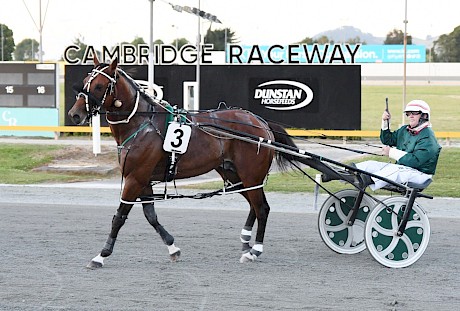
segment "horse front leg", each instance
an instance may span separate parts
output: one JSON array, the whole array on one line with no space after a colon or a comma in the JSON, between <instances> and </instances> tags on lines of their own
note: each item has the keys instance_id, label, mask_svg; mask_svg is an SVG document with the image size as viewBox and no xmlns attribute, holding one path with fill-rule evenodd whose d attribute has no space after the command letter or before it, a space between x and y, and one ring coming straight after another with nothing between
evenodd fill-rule
<instances>
[{"instance_id":1,"label":"horse front leg","mask_svg":"<svg viewBox=\"0 0 460 311\"><path fill-rule=\"evenodd\" d=\"M146 218L160 236L165 244L168 248L169 253L171 261L175 262L179 259L181 252L179 248L174 245L174 237L159 223L157 215L154 207L154 203L143 203L143 211ZM144 200L149 200L149 197L140 197ZM146 193L152 195L153 193L151 190Z\"/></svg>"},{"instance_id":2,"label":"horse front leg","mask_svg":"<svg viewBox=\"0 0 460 311\"><path fill-rule=\"evenodd\" d=\"M131 209L133 205L131 204L120 203L120 205L112 219L112 224L111 231L103 248L101 252L97 256L93 258L87 266L87 268L92 269L101 268L104 264L104 259L112 254L113 250L119 231L124 224Z\"/></svg>"}]
</instances>

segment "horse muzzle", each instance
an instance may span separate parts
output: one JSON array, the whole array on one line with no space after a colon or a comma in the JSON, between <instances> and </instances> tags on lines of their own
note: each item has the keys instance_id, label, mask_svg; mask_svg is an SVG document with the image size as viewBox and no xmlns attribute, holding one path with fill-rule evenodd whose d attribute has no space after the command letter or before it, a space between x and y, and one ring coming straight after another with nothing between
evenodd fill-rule
<instances>
[{"instance_id":1,"label":"horse muzzle","mask_svg":"<svg viewBox=\"0 0 460 311\"><path fill-rule=\"evenodd\" d=\"M84 101L80 99L78 99L72 108L69 110L68 115L74 124L79 125L83 125L88 119L88 112L86 109L86 105Z\"/></svg>"},{"instance_id":2,"label":"horse muzzle","mask_svg":"<svg viewBox=\"0 0 460 311\"><path fill-rule=\"evenodd\" d=\"M70 110L68 114L73 123L77 125L83 125L87 119L88 114L86 112L82 114L78 113L72 113Z\"/></svg>"}]
</instances>

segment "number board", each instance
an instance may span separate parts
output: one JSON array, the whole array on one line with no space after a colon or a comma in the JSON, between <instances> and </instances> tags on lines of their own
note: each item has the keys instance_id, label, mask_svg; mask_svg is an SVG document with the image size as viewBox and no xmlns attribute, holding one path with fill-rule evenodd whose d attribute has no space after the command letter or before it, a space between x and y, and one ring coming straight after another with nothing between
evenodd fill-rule
<instances>
[{"instance_id":1,"label":"number board","mask_svg":"<svg viewBox=\"0 0 460 311\"><path fill-rule=\"evenodd\" d=\"M29 64L4 62L0 64L0 107L17 107L40 108L57 108L58 102L58 90L57 92L58 83L57 64Z\"/></svg>"},{"instance_id":2,"label":"number board","mask_svg":"<svg viewBox=\"0 0 460 311\"><path fill-rule=\"evenodd\" d=\"M163 149L168 152L175 152L181 154L185 153L187 150L191 135L191 127L188 125L182 124L175 122L171 122L168 126L167 132L164 141L163 145Z\"/></svg>"}]
</instances>

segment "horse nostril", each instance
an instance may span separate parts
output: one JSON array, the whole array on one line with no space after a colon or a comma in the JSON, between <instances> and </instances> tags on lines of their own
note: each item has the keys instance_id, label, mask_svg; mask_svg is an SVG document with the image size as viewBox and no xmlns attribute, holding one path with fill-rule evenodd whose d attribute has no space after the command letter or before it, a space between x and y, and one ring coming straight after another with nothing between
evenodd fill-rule
<instances>
[{"instance_id":1,"label":"horse nostril","mask_svg":"<svg viewBox=\"0 0 460 311\"><path fill-rule=\"evenodd\" d=\"M72 120L74 123L75 124L80 124L81 120L80 116L77 114L76 114L72 116Z\"/></svg>"}]
</instances>

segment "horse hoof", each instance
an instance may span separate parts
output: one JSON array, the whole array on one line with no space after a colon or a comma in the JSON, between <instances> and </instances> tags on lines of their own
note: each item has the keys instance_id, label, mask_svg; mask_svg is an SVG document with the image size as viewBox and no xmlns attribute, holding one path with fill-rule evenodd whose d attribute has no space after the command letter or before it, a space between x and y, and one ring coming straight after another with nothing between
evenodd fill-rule
<instances>
[{"instance_id":1,"label":"horse hoof","mask_svg":"<svg viewBox=\"0 0 460 311\"><path fill-rule=\"evenodd\" d=\"M101 254L99 254L90 261L90 262L86 267L86 268L91 269L95 269L103 267L104 263L104 257L101 256Z\"/></svg>"},{"instance_id":2,"label":"horse hoof","mask_svg":"<svg viewBox=\"0 0 460 311\"><path fill-rule=\"evenodd\" d=\"M171 261L174 262L176 262L179 258L181 253L180 248L177 247L173 244L167 246L169 251Z\"/></svg>"},{"instance_id":3,"label":"horse hoof","mask_svg":"<svg viewBox=\"0 0 460 311\"><path fill-rule=\"evenodd\" d=\"M93 261L94 260L90 261L86 267L86 268L94 270L95 269L104 267L103 266L103 264L99 262Z\"/></svg>"},{"instance_id":4,"label":"horse hoof","mask_svg":"<svg viewBox=\"0 0 460 311\"><path fill-rule=\"evenodd\" d=\"M240 263L244 263L253 262L255 261L255 258L251 253L247 252L243 254L240 259Z\"/></svg>"},{"instance_id":5,"label":"horse hoof","mask_svg":"<svg viewBox=\"0 0 460 311\"><path fill-rule=\"evenodd\" d=\"M180 250L172 254L170 254L170 258L171 262L175 262L178 261L181 254Z\"/></svg>"}]
</instances>

